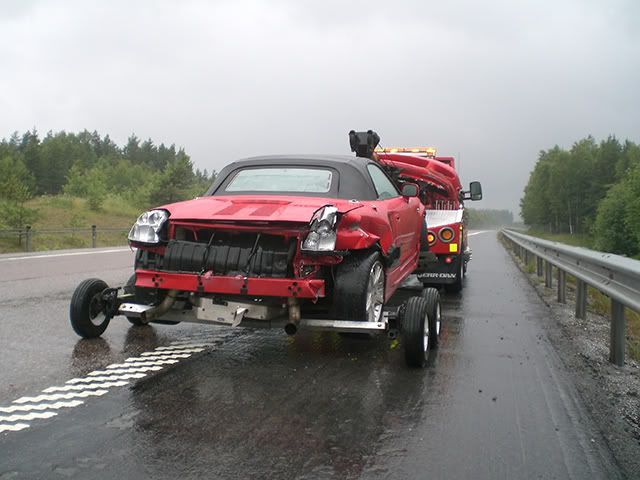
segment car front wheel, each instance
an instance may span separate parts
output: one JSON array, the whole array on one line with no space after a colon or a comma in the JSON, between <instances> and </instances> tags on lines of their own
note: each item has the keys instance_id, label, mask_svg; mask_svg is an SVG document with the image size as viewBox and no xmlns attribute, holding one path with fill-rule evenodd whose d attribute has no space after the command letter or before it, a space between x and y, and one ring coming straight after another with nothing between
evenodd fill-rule
<instances>
[{"instance_id":1,"label":"car front wheel","mask_svg":"<svg viewBox=\"0 0 640 480\"><path fill-rule=\"evenodd\" d=\"M366 255L353 255L348 257L336 268L332 310L332 315L335 319L360 321L377 322L381 320L384 303L385 271L378 252L373 252Z\"/></svg>"}]
</instances>

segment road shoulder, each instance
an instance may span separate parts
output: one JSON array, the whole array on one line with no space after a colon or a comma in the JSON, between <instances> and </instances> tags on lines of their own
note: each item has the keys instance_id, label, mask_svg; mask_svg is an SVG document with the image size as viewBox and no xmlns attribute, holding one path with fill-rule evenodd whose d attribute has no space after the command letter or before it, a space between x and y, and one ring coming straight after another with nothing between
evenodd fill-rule
<instances>
[{"instance_id":1,"label":"road shoulder","mask_svg":"<svg viewBox=\"0 0 640 480\"><path fill-rule=\"evenodd\" d=\"M568 288L566 304L559 304L556 300L556 288L545 288L544 280L533 273L527 273L518 258L507 248L509 254L549 308L550 316L541 320L548 337L566 368L571 375L585 406L600 429L617 462L628 478L636 478L640 468L640 363L627 357L624 367L620 368L608 362L609 319L589 312L585 320L576 319L574 314L575 300L575 292Z\"/></svg>"}]
</instances>

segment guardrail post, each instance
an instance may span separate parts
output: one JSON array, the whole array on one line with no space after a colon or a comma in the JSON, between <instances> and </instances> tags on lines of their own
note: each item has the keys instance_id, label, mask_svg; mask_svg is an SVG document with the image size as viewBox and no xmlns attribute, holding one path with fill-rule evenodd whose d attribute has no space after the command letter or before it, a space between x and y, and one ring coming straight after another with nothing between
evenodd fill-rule
<instances>
[{"instance_id":1,"label":"guardrail post","mask_svg":"<svg viewBox=\"0 0 640 480\"><path fill-rule=\"evenodd\" d=\"M31 225L26 225L25 229L26 231L26 237L25 248L26 252L30 252L32 248L32 229Z\"/></svg>"},{"instance_id":2,"label":"guardrail post","mask_svg":"<svg viewBox=\"0 0 640 480\"><path fill-rule=\"evenodd\" d=\"M530 260L530 253L526 248L524 251L524 263L527 268Z\"/></svg>"},{"instance_id":3,"label":"guardrail post","mask_svg":"<svg viewBox=\"0 0 640 480\"><path fill-rule=\"evenodd\" d=\"M541 277L543 274L543 259L540 257L536 257L536 272L538 277Z\"/></svg>"},{"instance_id":4,"label":"guardrail post","mask_svg":"<svg viewBox=\"0 0 640 480\"><path fill-rule=\"evenodd\" d=\"M558 267L557 287L558 291L557 299L559 303L566 303L566 273Z\"/></svg>"},{"instance_id":5,"label":"guardrail post","mask_svg":"<svg viewBox=\"0 0 640 480\"><path fill-rule=\"evenodd\" d=\"M553 287L552 286L552 265L549 261L545 262L545 286L549 288Z\"/></svg>"},{"instance_id":6,"label":"guardrail post","mask_svg":"<svg viewBox=\"0 0 640 480\"><path fill-rule=\"evenodd\" d=\"M610 362L618 366L623 366L624 364L625 347L626 339L626 322L623 304L611 298L611 319L610 342Z\"/></svg>"},{"instance_id":7,"label":"guardrail post","mask_svg":"<svg viewBox=\"0 0 640 480\"><path fill-rule=\"evenodd\" d=\"M579 319L585 319L586 315L587 297L587 284L583 281L579 279L576 279L576 311L575 316Z\"/></svg>"},{"instance_id":8,"label":"guardrail post","mask_svg":"<svg viewBox=\"0 0 640 480\"><path fill-rule=\"evenodd\" d=\"M97 227L96 225L92 225L91 227L92 239L92 248L96 248L97 232Z\"/></svg>"}]
</instances>

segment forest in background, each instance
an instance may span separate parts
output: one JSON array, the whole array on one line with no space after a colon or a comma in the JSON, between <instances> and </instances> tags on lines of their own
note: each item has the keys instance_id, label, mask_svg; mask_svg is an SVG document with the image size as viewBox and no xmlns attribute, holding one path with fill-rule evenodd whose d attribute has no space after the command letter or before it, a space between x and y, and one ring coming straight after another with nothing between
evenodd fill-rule
<instances>
[{"instance_id":1,"label":"forest in background","mask_svg":"<svg viewBox=\"0 0 640 480\"><path fill-rule=\"evenodd\" d=\"M522 217L526 225L546 233L592 236L592 246L599 250L630 256L638 256L640 252L640 146L628 140L621 142L612 135L598 143L590 136L575 142L569 150L557 146L540 152L537 162L530 176L520 203Z\"/></svg>"},{"instance_id":2,"label":"forest in background","mask_svg":"<svg viewBox=\"0 0 640 480\"><path fill-rule=\"evenodd\" d=\"M470 229L493 228L504 227L513 225L513 213L508 210L486 209L480 209L466 208L465 213L467 217L468 224Z\"/></svg>"},{"instance_id":3,"label":"forest in background","mask_svg":"<svg viewBox=\"0 0 640 480\"><path fill-rule=\"evenodd\" d=\"M109 136L85 130L79 133L49 132L41 139L35 128L22 134L16 133L0 142L0 204L3 214L0 218L0 228L20 228L38 219L38 209L32 206L34 197L60 196L85 199L89 209L99 212L107 201L129 205L141 211L150 207L195 197L203 193L215 178L215 173L194 169L194 165L184 150L174 146L157 145L150 139L142 141L134 135L130 136L126 144L120 148Z\"/></svg>"}]
</instances>

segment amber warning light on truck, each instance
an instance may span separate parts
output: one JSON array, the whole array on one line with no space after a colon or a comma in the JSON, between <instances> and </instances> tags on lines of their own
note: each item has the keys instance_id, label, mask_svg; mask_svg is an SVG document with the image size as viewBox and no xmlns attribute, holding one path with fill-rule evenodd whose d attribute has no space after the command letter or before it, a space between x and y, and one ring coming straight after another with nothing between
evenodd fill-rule
<instances>
[{"instance_id":1,"label":"amber warning light on truck","mask_svg":"<svg viewBox=\"0 0 640 480\"><path fill-rule=\"evenodd\" d=\"M398 153L419 154L423 155L427 157L436 157L437 149L433 147L385 147L387 148L378 147L375 151L379 153Z\"/></svg>"}]
</instances>

